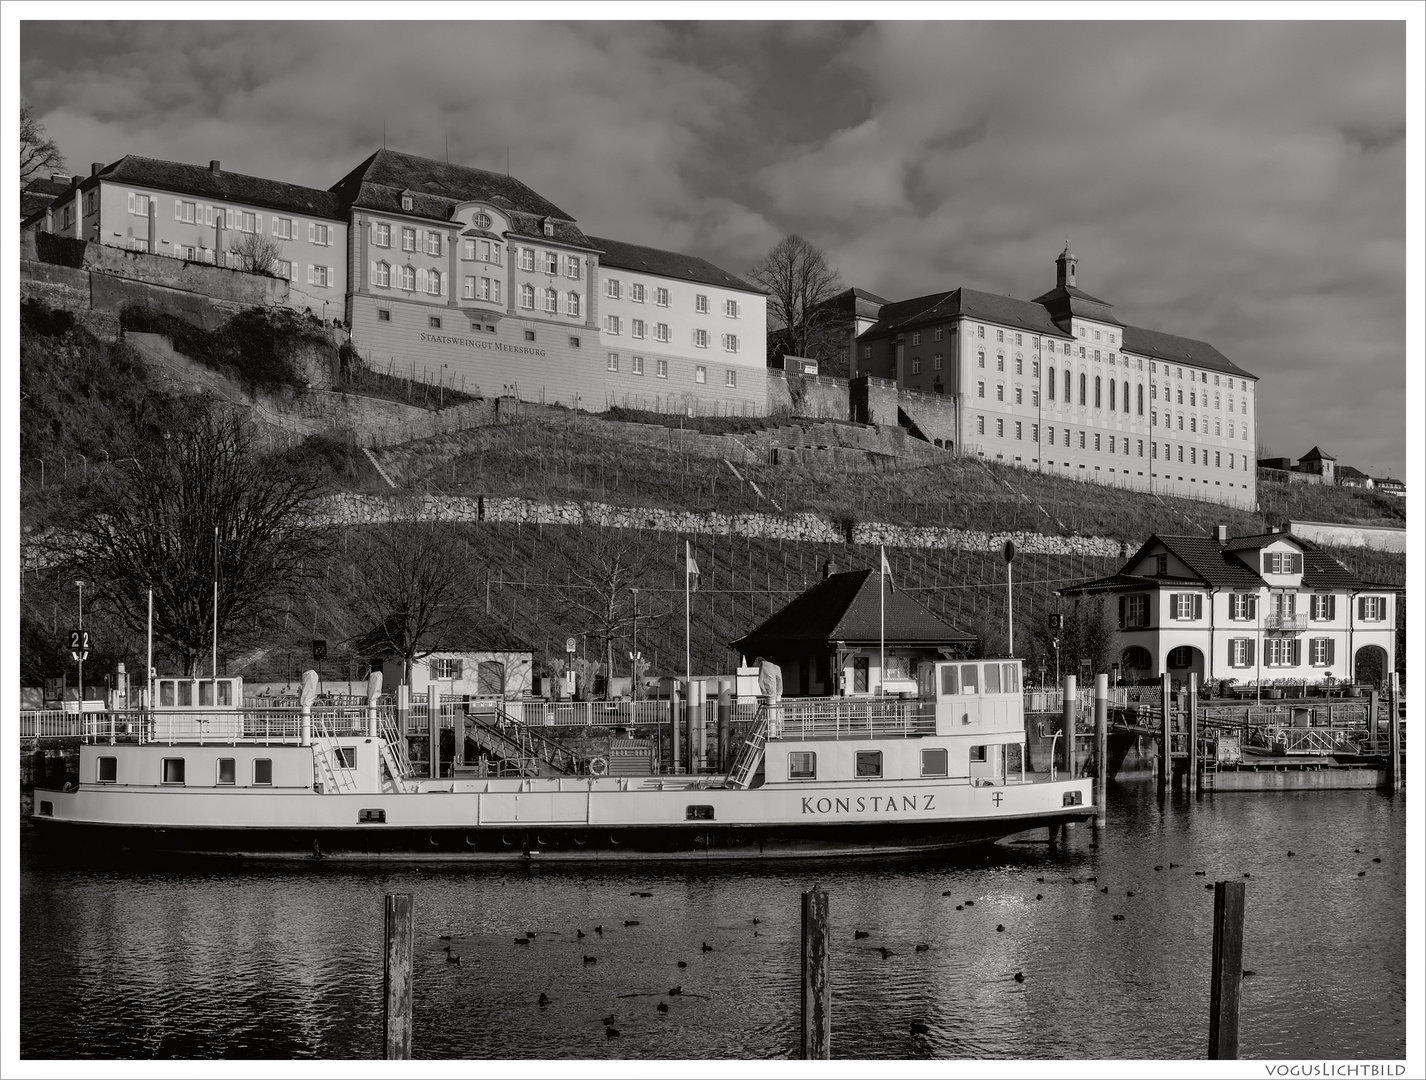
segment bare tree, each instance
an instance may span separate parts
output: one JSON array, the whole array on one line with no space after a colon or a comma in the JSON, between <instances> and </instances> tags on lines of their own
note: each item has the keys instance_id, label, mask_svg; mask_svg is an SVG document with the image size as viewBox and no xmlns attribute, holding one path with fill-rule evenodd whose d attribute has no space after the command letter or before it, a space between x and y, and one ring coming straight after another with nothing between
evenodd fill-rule
<instances>
[{"instance_id":1,"label":"bare tree","mask_svg":"<svg viewBox=\"0 0 1426 1080\"><path fill-rule=\"evenodd\" d=\"M64 168L64 159L54 139L49 138L44 126L35 118L30 104L22 100L20 110L20 184L21 188L40 173Z\"/></svg>"},{"instance_id":2,"label":"bare tree","mask_svg":"<svg viewBox=\"0 0 1426 1080\"><path fill-rule=\"evenodd\" d=\"M784 237L757 263L748 272L748 277L768 291L768 321L792 355L809 356L818 338L836 327L837 315L830 302L842 288L839 273L830 266L823 251L796 233Z\"/></svg>"},{"instance_id":3,"label":"bare tree","mask_svg":"<svg viewBox=\"0 0 1426 1080\"><path fill-rule=\"evenodd\" d=\"M129 446L129 454L97 477L91 497L77 501L65 512L50 544L56 563L91 583L95 602L111 609L123 625L140 634L147 624L149 587L153 589L153 632L158 642L175 652L187 674L212 647L214 624L226 651L249 642L274 625L281 601L309 585L330 545L330 532L313 517L314 498L321 492L321 482L278 456L259 457L240 418L202 397L189 416L153 444Z\"/></svg>"},{"instance_id":4,"label":"bare tree","mask_svg":"<svg viewBox=\"0 0 1426 1080\"><path fill-rule=\"evenodd\" d=\"M614 670L614 643L632 631L636 612L633 588L642 588L647 576L647 566L643 553L633 540L601 529L583 551L586 561L567 568L568 583L561 591L573 617L579 621L580 629L600 641L605 656L606 688ZM636 610L640 628L655 632L668 619L673 609L650 609L646 606Z\"/></svg>"},{"instance_id":5,"label":"bare tree","mask_svg":"<svg viewBox=\"0 0 1426 1080\"><path fill-rule=\"evenodd\" d=\"M358 538L359 549L351 561L357 576L349 594L348 609L361 624L364 647L401 659L404 682L408 682L413 662L449 646L453 633L461 627L476 604L478 583L469 549L457 524L439 521L394 522L371 528Z\"/></svg>"},{"instance_id":6,"label":"bare tree","mask_svg":"<svg viewBox=\"0 0 1426 1080\"><path fill-rule=\"evenodd\" d=\"M283 249L280 241L270 235L254 232L240 234L236 242L232 244L231 253L240 259L240 268L253 273L272 274L277 260L282 253Z\"/></svg>"}]
</instances>

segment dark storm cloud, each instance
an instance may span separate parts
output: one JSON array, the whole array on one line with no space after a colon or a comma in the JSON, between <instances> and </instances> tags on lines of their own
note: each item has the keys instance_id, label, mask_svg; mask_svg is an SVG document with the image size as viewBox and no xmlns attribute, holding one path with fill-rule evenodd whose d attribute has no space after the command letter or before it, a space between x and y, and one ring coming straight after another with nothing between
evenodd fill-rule
<instances>
[{"instance_id":1,"label":"dark storm cloud","mask_svg":"<svg viewBox=\"0 0 1426 1080\"><path fill-rule=\"evenodd\" d=\"M326 188L381 144L427 154L486 168L511 170L595 233L695 252L740 272L784 231L798 229L828 249L846 281L895 299L962 285L1029 298L1053 285L1053 258L1067 238L1081 260L1081 285L1114 305L1124 321L1205 339L1260 378L1261 437L1280 453L1298 455L1316 443L1365 470L1404 468L1405 37L1400 23L411 23L260 23L25 24L21 40L22 88L77 169L129 153L197 162L219 157L227 168Z\"/></svg>"}]
</instances>

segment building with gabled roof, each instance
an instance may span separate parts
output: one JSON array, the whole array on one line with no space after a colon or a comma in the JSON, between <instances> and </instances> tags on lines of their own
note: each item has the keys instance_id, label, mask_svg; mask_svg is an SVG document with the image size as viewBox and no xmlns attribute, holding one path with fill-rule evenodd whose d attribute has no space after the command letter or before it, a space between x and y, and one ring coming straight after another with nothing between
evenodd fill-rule
<instances>
[{"instance_id":1,"label":"building with gabled roof","mask_svg":"<svg viewBox=\"0 0 1426 1080\"><path fill-rule=\"evenodd\" d=\"M762 657L781 666L788 695L815 696L875 693L884 681L914 679L918 662L965 655L977 639L950 626L906 593L882 582L881 574L870 569L839 573L828 563L823 578L730 646L747 661ZM881 669L883 604L886 670Z\"/></svg>"},{"instance_id":2,"label":"building with gabled roof","mask_svg":"<svg viewBox=\"0 0 1426 1080\"><path fill-rule=\"evenodd\" d=\"M1222 502L1246 508L1256 508L1256 471L1253 465L1256 378L1206 342L1123 323L1110 304L1076 285L1077 261L1067 245L1056 260L1056 287L1030 301L962 287L881 306L875 323L858 336L855 375L890 380L898 388L943 396L955 413L954 449L1072 479Z\"/></svg>"},{"instance_id":3,"label":"building with gabled roof","mask_svg":"<svg viewBox=\"0 0 1426 1080\"><path fill-rule=\"evenodd\" d=\"M1200 680L1231 679L1245 684L1322 682L1327 679L1377 681L1396 668L1396 609L1398 588L1364 581L1312 542L1285 530L1229 539L1225 525L1213 537L1153 535L1115 574L1058 590L1076 604L1106 598L1105 617L1121 641L1120 663L1131 679L1167 675L1182 680L1193 674Z\"/></svg>"}]
</instances>

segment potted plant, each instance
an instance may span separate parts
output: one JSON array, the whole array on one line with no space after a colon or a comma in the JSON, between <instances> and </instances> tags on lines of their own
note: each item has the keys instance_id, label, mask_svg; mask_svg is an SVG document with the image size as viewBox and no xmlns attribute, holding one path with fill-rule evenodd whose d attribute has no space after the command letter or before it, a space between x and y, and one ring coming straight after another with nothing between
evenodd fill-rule
<instances>
[{"instance_id":1,"label":"potted plant","mask_svg":"<svg viewBox=\"0 0 1426 1080\"><path fill-rule=\"evenodd\" d=\"M1283 692L1280 686L1275 679L1272 683L1265 683L1262 695L1265 698L1271 700L1280 700L1283 696Z\"/></svg>"}]
</instances>

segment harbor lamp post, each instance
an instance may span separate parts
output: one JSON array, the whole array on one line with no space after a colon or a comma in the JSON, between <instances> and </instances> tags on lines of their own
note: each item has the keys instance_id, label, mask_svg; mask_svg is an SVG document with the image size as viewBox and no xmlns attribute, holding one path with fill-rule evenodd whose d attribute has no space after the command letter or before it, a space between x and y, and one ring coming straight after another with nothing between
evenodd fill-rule
<instances>
[{"instance_id":1,"label":"harbor lamp post","mask_svg":"<svg viewBox=\"0 0 1426 1080\"><path fill-rule=\"evenodd\" d=\"M639 685L637 631L639 587L631 587L633 602L632 643L631 662L631 699L635 701L639 700Z\"/></svg>"},{"instance_id":2,"label":"harbor lamp post","mask_svg":"<svg viewBox=\"0 0 1426 1080\"><path fill-rule=\"evenodd\" d=\"M77 660L79 685L78 690L78 713L82 722L84 695L83 666L84 655L82 651L76 651L75 655ZM78 591L78 616L79 642L82 649L83 637L83 609L82 600L83 580L77 580L76 584Z\"/></svg>"}]
</instances>

